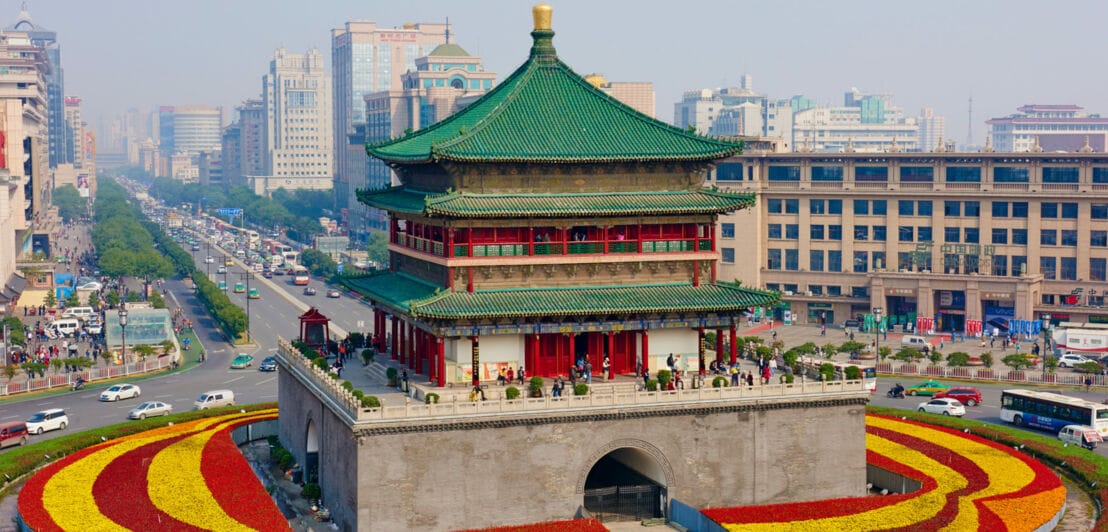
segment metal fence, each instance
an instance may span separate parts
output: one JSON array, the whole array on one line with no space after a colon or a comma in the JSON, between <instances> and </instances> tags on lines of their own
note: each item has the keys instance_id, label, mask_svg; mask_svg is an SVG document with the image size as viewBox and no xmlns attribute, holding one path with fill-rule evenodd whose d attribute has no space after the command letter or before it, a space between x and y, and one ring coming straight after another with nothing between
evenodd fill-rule
<instances>
[{"instance_id":1,"label":"metal fence","mask_svg":"<svg viewBox=\"0 0 1108 532\"><path fill-rule=\"evenodd\" d=\"M876 369L879 374L902 376L974 380L978 381L1081 386L1085 385L1086 378L1090 380L1092 385L1100 387L1108 386L1108 376L1073 372L1043 372L1041 368L1024 369L1019 371L1008 368L954 367L920 364L881 362L876 365Z\"/></svg>"},{"instance_id":2,"label":"metal fence","mask_svg":"<svg viewBox=\"0 0 1108 532\"><path fill-rule=\"evenodd\" d=\"M118 365L103 367L95 367L76 372L59 372L52 369L47 370L45 377L32 379L20 382L7 382L0 385L0 396L4 396L35 391L47 390L63 387L71 387L79 376L89 383L97 381L162 370L173 365L172 356L161 356L149 360L123 365Z\"/></svg>"}]
</instances>

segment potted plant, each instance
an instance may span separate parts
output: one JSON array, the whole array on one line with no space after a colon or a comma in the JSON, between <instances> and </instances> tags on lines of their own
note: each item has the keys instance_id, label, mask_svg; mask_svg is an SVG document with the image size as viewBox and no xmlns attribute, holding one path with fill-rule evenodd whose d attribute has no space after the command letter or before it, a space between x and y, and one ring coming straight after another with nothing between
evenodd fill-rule
<instances>
[{"instance_id":1,"label":"potted plant","mask_svg":"<svg viewBox=\"0 0 1108 532\"><path fill-rule=\"evenodd\" d=\"M388 387L396 387L398 383L398 379L399 375L398 371L394 367L389 367L386 371L386 375L388 382Z\"/></svg>"},{"instance_id":2,"label":"potted plant","mask_svg":"<svg viewBox=\"0 0 1108 532\"><path fill-rule=\"evenodd\" d=\"M575 396L584 396L588 394L589 388L587 384L583 383L579 383L573 386L573 391Z\"/></svg>"},{"instance_id":3,"label":"potted plant","mask_svg":"<svg viewBox=\"0 0 1108 532\"><path fill-rule=\"evenodd\" d=\"M529 379L528 392L530 398L538 398L543 396L544 384L544 380L538 376L534 376Z\"/></svg>"},{"instance_id":4,"label":"potted plant","mask_svg":"<svg viewBox=\"0 0 1108 532\"><path fill-rule=\"evenodd\" d=\"M672 380L672 373L670 370L662 369L657 372L656 376L660 389L664 390L668 390L668 385Z\"/></svg>"}]
</instances>

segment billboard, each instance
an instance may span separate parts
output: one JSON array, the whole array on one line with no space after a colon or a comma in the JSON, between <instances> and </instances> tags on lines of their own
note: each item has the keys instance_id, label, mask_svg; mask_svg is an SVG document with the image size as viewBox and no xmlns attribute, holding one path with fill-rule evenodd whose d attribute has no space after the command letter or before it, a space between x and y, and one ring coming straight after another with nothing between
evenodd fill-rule
<instances>
[{"instance_id":1,"label":"billboard","mask_svg":"<svg viewBox=\"0 0 1108 532\"><path fill-rule=\"evenodd\" d=\"M90 197L90 193L89 176L87 173L77 175L77 189L79 193L80 197L86 198Z\"/></svg>"}]
</instances>

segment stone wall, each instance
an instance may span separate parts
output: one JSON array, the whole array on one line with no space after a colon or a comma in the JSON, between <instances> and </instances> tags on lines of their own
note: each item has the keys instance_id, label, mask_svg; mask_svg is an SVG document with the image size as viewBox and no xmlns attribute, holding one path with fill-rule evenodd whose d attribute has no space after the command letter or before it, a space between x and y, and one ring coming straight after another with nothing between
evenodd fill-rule
<instances>
[{"instance_id":1,"label":"stone wall","mask_svg":"<svg viewBox=\"0 0 1108 532\"><path fill-rule=\"evenodd\" d=\"M342 530L449 530L572 518L583 503L584 482L591 468L606 454L620 448L636 449L664 480L669 496L698 507L726 506L864 495L866 478L863 408L869 394L859 392L773 399L684 402L615 407L567 408L557 411L484 414L362 422L349 427L328 413L295 376L280 375L281 439L302 460L308 419L315 420L322 430L321 479L325 501Z\"/></svg>"}]
</instances>

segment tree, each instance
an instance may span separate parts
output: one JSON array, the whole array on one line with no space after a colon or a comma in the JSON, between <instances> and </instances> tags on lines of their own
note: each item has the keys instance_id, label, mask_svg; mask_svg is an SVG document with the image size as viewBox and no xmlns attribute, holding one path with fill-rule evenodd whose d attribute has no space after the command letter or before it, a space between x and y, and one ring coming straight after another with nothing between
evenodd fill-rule
<instances>
[{"instance_id":1,"label":"tree","mask_svg":"<svg viewBox=\"0 0 1108 532\"><path fill-rule=\"evenodd\" d=\"M368 243L366 249L369 260L373 261L374 265L380 268L388 264L389 258L389 254L387 249L388 239L388 234L384 231L372 231L369 236Z\"/></svg>"},{"instance_id":2,"label":"tree","mask_svg":"<svg viewBox=\"0 0 1108 532\"><path fill-rule=\"evenodd\" d=\"M66 185L61 187L55 188L52 195L52 204L58 207L59 216L66 221L75 221L85 214L86 210L87 201L81 197L78 190L72 185Z\"/></svg>"},{"instance_id":3,"label":"tree","mask_svg":"<svg viewBox=\"0 0 1108 532\"><path fill-rule=\"evenodd\" d=\"M108 305L112 307L118 306L121 301L118 291L112 290L106 295L105 299Z\"/></svg>"},{"instance_id":4,"label":"tree","mask_svg":"<svg viewBox=\"0 0 1108 532\"><path fill-rule=\"evenodd\" d=\"M968 353L962 352L955 352L948 354L946 359L948 366L955 367L959 367L968 365L969 357Z\"/></svg>"},{"instance_id":5,"label":"tree","mask_svg":"<svg viewBox=\"0 0 1108 532\"><path fill-rule=\"evenodd\" d=\"M110 351L104 350L100 356L104 362L105 366L109 365L114 359L114 355Z\"/></svg>"},{"instance_id":6,"label":"tree","mask_svg":"<svg viewBox=\"0 0 1108 532\"><path fill-rule=\"evenodd\" d=\"M168 307L165 300L161 293L156 290L153 290L148 300L155 309L163 309Z\"/></svg>"},{"instance_id":7,"label":"tree","mask_svg":"<svg viewBox=\"0 0 1108 532\"><path fill-rule=\"evenodd\" d=\"M57 357L50 359L50 365L53 370L54 374L57 374L64 364L61 358Z\"/></svg>"},{"instance_id":8,"label":"tree","mask_svg":"<svg viewBox=\"0 0 1108 532\"><path fill-rule=\"evenodd\" d=\"M145 360L149 356L154 354L155 350L154 346L147 344L139 344L141 345L134 346L132 350L137 354L138 354L141 360Z\"/></svg>"},{"instance_id":9,"label":"tree","mask_svg":"<svg viewBox=\"0 0 1108 532\"><path fill-rule=\"evenodd\" d=\"M1012 368L1013 370L1018 371L1022 369L1031 367L1033 364L1027 354L1014 354L1006 356L1002 359L1002 363Z\"/></svg>"},{"instance_id":10,"label":"tree","mask_svg":"<svg viewBox=\"0 0 1108 532\"><path fill-rule=\"evenodd\" d=\"M3 374L7 379L9 383L14 377L17 374L18 368L15 364L8 364L3 366Z\"/></svg>"},{"instance_id":11,"label":"tree","mask_svg":"<svg viewBox=\"0 0 1108 532\"><path fill-rule=\"evenodd\" d=\"M932 349L928 355L928 357L932 365L937 365L941 362L943 357L942 353L935 349Z\"/></svg>"},{"instance_id":12,"label":"tree","mask_svg":"<svg viewBox=\"0 0 1108 532\"><path fill-rule=\"evenodd\" d=\"M55 295L54 290L49 290L46 295L44 299L44 304L49 308L55 308L57 304L57 299Z\"/></svg>"},{"instance_id":13,"label":"tree","mask_svg":"<svg viewBox=\"0 0 1108 532\"><path fill-rule=\"evenodd\" d=\"M26 346L26 338L24 332L24 326L18 317L9 316L0 321L0 331L3 331L3 325L8 325L8 333L10 340L6 338L5 341L10 344Z\"/></svg>"},{"instance_id":14,"label":"tree","mask_svg":"<svg viewBox=\"0 0 1108 532\"><path fill-rule=\"evenodd\" d=\"M987 368L991 368L994 364L994 358L991 352L985 352L980 357L982 361L983 366Z\"/></svg>"},{"instance_id":15,"label":"tree","mask_svg":"<svg viewBox=\"0 0 1108 532\"><path fill-rule=\"evenodd\" d=\"M892 349L887 346L882 346L878 348L879 352L879 356L881 361L885 361L892 353Z\"/></svg>"},{"instance_id":16,"label":"tree","mask_svg":"<svg viewBox=\"0 0 1108 532\"><path fill-rule=\"evenodd\" d=\"M95 291L88 294L87 305L94 309L98 310L100 306L100 299Z\"/></svg>"},{"instance_id":17,"label":"tree","mask_svg":"<svg viewBox=\"0 0 1108 532\"><path fill-rule=\"evenodd\" d=\"M127 293L125 298L126 302L132 303L141 301L141 295L138 291L132 290Z\"/></svg>"},{"instance_id":18,"label":"tree","mask_svg":"<svg viewBox=\"0 0 1108 532\"><path fill-rule=\"evenodd\" d=\"M163 350L163 353L167 354L171 352L175 349L175 345L172 340L166 339L161 342L161 346Z\"/></svg>"},{"instance_id":19,"label":"tree","mask_svg":"<svg viewBox=\"0 0 1108 532\"><path fill-rule=\"evenodd\" d=\"M65 300L66 307L68 308L80 306L80 302L78 293L74 290L68 294Z\"/></svg>"},{"instance_id":20,"label":"tree","mask_svg":"<svg viewBox=\"0 0 1108 532\"><path fill-rule=\"evenodd\" d=\"M822 348L824 358L829 358L833 357L836 352L838 352L839 347L832 343L827 343Z\"/></svg>"}]
</instances>

